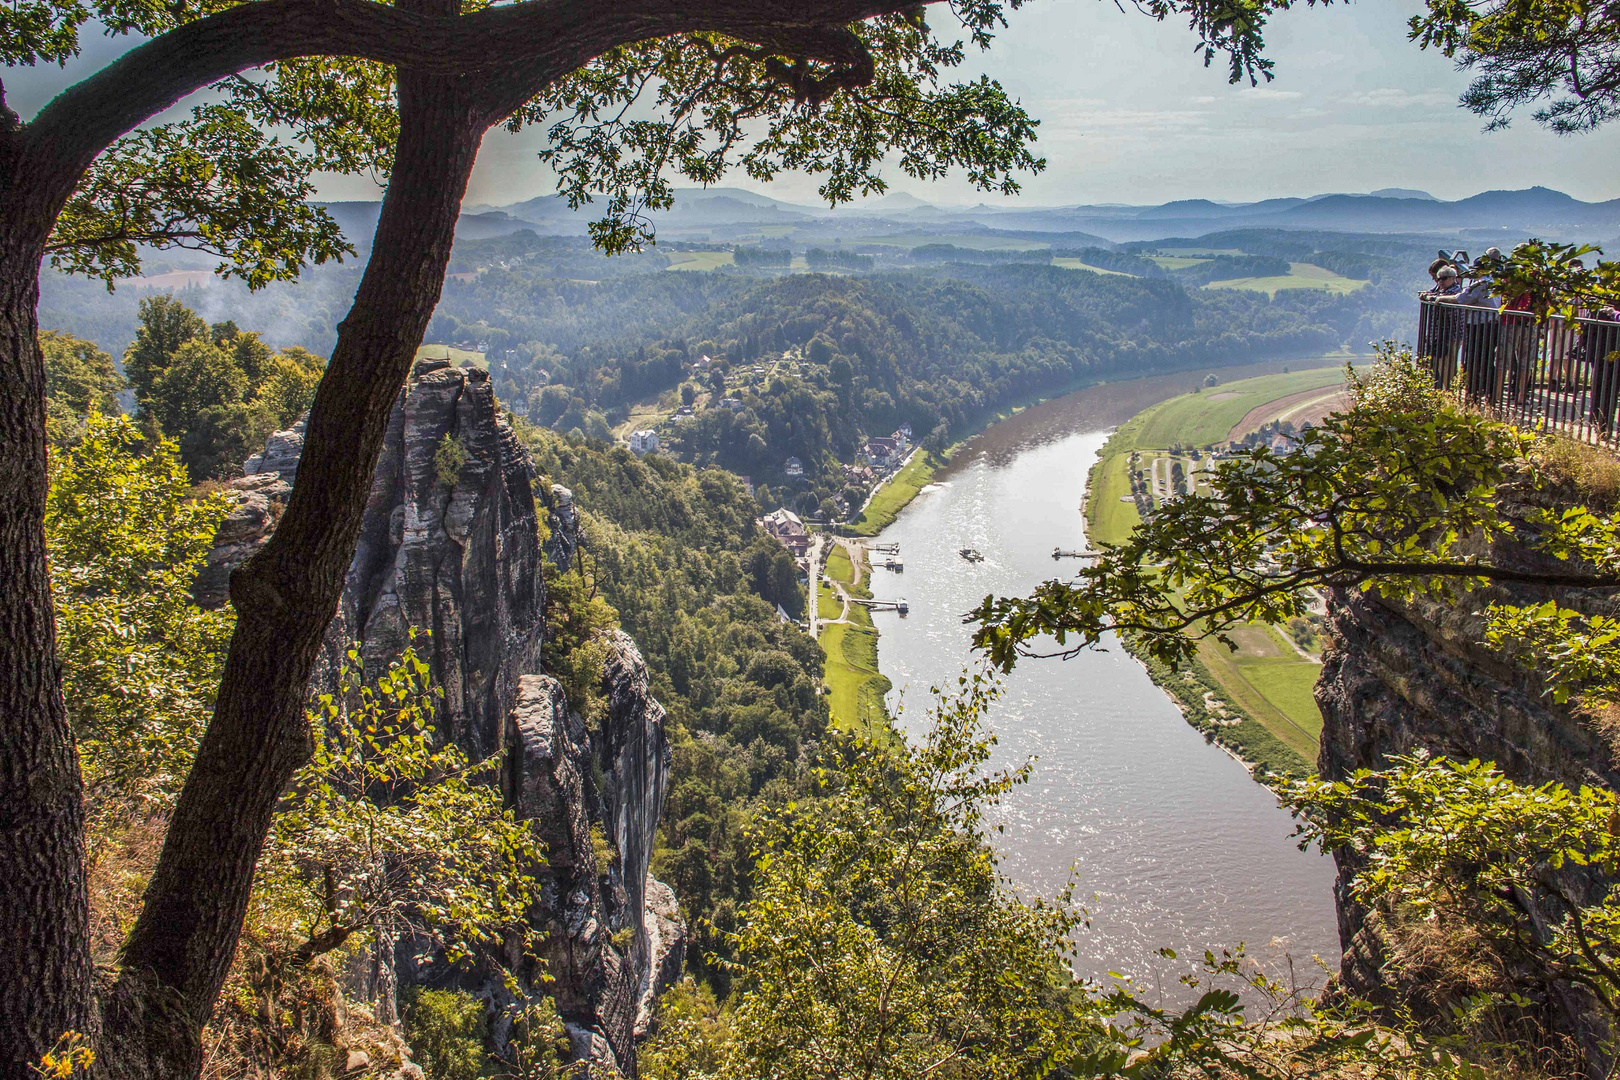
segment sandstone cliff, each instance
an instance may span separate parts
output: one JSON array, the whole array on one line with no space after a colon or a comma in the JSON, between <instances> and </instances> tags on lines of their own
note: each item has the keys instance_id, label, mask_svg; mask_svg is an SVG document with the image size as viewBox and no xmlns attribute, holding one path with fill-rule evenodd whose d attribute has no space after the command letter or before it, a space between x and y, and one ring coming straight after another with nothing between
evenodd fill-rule
<instances>
[{"instance_id":1,"label":"sandstone cliff","mask_svg":"<svg viewBox=\"0 0 1620 1080\"><path fill-rule=\"evenodd\" d=\"M655 831L664 803L671 761L660 707L649 693L645 664L628 636L616 634L601 675L605 708L592 726L568 707L560 685L542 671L545 589L533 469L529 456L499 413L486 372L421 360L396 405L366 508L361 536L315 682L316 693L332 680L348 643L358 641L367 663L385 663L402 652L414 627L432 632L417 643L446 694L439 728L475 759L505 754L504 787L520 816L537 821L547 841L546 904L530 920L546 932L545 959L554 982L542 991L555 997L578 1058L634 1076L636 1034L655 994L680 974L684 936L669 889L647 876ZM241 495L195 588L200 604L224 603L230 571L266 542L296 475L303 426L274 434L233 485ZM401 979L470 989L499 1010L508 994L493 973L417 966L401 952ZM565 488L543 491L553 530L545 545L555 561L570 561L578 545L578 515ZM610 840L615 856L600 866L592 826Z\"/></svg>"},{"instance_id":2,"label":"sandstone cliff","mask_svg":"<svg viewBox=\"0 0 1620 1080\"><path fill-rule=\"evenodd\" d=\"M1455 604L1425 598L1397 604L1360 591L1335 590L1328 600L1329 635L1316 696L1324 721L1318 765L1322 776L1339 781L1360 769L1380 770L1395 756L1421 751L1465 761L1476 758L1494 762L1517 782L1620 787L1620 773L1611 741L1568 707L1553 703L1535 674L1484 644L1484 609L1492 602L1530 604L1548 598L1531 587L1494 587L1458 597ZM1379 1001L1398 1000L1419 1013L1448 1013L1459 990L1431 971L1414 971L1395 955L1382 925L1350 893L1349 884L1361 865L1354 853L1338 851L1336 893L1343 957L1339 979L1354 993ZM1571 987L1556 986L1538 1006L1545 1029L1576 1037L1594 1064L1603 1062L1604 1023L1589 1001ZM1536 559L1524 549L1504 545L1490 554L1496 563L1533 567ZM1594 611L1611 611L1611 604L1594 596L1563 594L1562 603ZM1603 882L1576 882L1581 889L1605 888Z\"/></svg>"}]
</instances>

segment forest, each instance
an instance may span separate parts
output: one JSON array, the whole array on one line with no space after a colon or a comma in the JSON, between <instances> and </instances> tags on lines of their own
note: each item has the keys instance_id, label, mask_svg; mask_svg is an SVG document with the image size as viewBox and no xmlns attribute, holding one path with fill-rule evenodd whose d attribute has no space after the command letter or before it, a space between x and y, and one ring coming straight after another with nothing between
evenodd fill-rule
<instances>
[{"instance_id":1,"label":"forest","mask_svg":"<svg viewBox=\"0 0 1620 1080\"><path fill-rule=\"evenodd\" d=\"M589 284L550 277L545 261L508 263L449 284L429 334L439 340L487 345L498 393L537 424L599 437L624 421L635 403L738 395L741 409L698 408L665 439L681 459L752 476L800 507L814 507L843 488L839 463L853 462L864 437L886 434L903 424L942 448L1010 405L1087 381L1143 375L1189 366L1357 349L1391 329L1398 299L1392 287L1333 297L1304 289L1265 294L1184 286L1171 275L1136 278L1051 267L1041 262L950 263L927 269L842 276L802 274L782 277L735 273L630 274ZM751 365L786 354L811 362L790 373L745 384L736 377ZM1276 270L1277 259L1221 257L1219 270L1202 269L1202 277ZM806 478L783 495L783 462L792 455L803 462ZM693 366L706 355L719 364L696 374Z\"/></svg>"}]
</instances>

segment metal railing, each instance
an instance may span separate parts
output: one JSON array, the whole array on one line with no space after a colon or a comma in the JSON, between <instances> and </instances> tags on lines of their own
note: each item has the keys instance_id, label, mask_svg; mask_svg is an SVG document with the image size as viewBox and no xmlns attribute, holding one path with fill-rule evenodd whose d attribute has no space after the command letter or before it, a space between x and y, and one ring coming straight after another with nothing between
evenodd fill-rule
<instances>
[{"instance_id":1,"label":"metal railing","mask_svg":"<svg viewBox=\"0 0 1620 1080\"><path fill-rule=\"evenodd\" d=\"M1538 324L1533 314L1420 300L1417 354L1428 364L1438 386L1508 422L1528 429L1554 431L1581 441L1612 446L1620 442L1620 322L1551 316Z\"/></svg>"}]
</instances>

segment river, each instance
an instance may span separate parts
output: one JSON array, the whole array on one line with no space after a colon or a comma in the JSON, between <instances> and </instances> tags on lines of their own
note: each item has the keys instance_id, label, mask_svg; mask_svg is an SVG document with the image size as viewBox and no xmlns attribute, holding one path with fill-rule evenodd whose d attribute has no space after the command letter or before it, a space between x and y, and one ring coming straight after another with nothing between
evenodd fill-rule
<instances>
[{"instance_id":1,"label":"river","mask_svg":"<svg viewBox=\"0 0 1620 1080\"><path fill-rule=\"evenodd\" d=\"M1034 776L998 810L1006 832L995 841L1007 875L1029 895L1053 896L1074 876L1091 924L1076 933L1078 973L1102 978L1109 970L1133 974L1139 987L1183 1003L1191 992L1176 984L1188 957L1246 942L1249 954L1279 972L1290 958L1302 981L1320 983L1326 975L1313 958L1336 970L1339 957L1330 858L1297 849L1290 817L1241 765L1190 727L1141 666L1117 647L1067 660L1024 660L1010 676L989 720L999 740L993 764L1005 768L1035 756ZM1080 505L1088 471L1111 429L1151 403L1187 391L1202 378L1202 371L1096 386L1031 408L975 437L874 543L899 542L905 573L874 569L872 588L877 599L908 599L909 616L877 612L880 668L895 684L888 703L901 728L914 738L924 721L929 691L976 662L961 617L987 594L1021 595L1046 578L1073 575L1073 561L1053 562L1052 549L1085 547ZM1275 363L1217 370L1224 381L1282 370ZM986 559L971 565L957 554L964 547L978 548ZM1183 959L1173 964L1155 955L1161 947L1174 948ZM1295 360L1294 369L1325 363Z\"/></svg>"}]
</instances>

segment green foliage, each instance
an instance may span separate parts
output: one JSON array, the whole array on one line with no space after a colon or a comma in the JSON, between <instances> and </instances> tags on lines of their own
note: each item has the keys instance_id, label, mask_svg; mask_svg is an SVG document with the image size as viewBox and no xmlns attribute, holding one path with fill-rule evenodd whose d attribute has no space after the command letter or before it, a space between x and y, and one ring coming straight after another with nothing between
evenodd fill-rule
<instances>
[{"instance_id":1,"label":"green foliage","mask_svg":"<svg viewBox=\"0 0 1620 1080\"><path fill-rule=\"evenodd\" d=\"M91 412L81 441L71 450L53 449L46 523L64 695L76 734L91 816L124 814L145 803L163 809L177 796L211 709L234 619L230 608L204 613L190 602L190 586L230 505L221 494L194 495L172 442L160 439L144 457L138 451L144 440L130 420Z\"/></svg>"},{"instance_id":2,"label":"green foliage","mask_svg":"<svg viewBox=\"0 0 1620 1080\"><path fill-rule=\"evenodd\" d=\"M545 564L546 590L546 630L544 652L547 671L558 679L573 707L588 717L593 716L592 703L599 699L602 666L607 656L606 633L619 625L618 614L596 590L595 584L586 582L582 561L579 572L563 573L548 560Z\"/></svg>"},{"instance_id":3,"label":"green foliage","mask_svg":"<svg viewBox=\"0 0 1620 1080\"><path fill-rule=\"evenodd\" d=\"M179 442L181 457L196 480L223 478L239 472L248 457L260 451L270 433L291 424L308 409L326 364L303 348L291 347L274 354L253 332L243 332L231 321L210 327L171 295L141 300L136 339L125 353L125 363L143 417Z\"/></svg>"},{"instance_id":4,"label":"green foliage","mask_svg":"<svg viewBox=\"0 0 1620 1080\"><path fill-rule=\"evenodd\" d=\"M997 690L977 675L933 711L935 725L922 747L836 738L816 764L813 797L771 810L757 823L757 881L736 933L738 987L717 1074L726 1076L907 1077L943 1069L955 1077L1031 1075L1064 1041L1071 1023L1073 980L1063 961L1069 932L1081 919L1065 902L1025 904L1001 879L984 831L984 812L1029 772L982 774L992 742L982 731L982 715ZM703 1051L675 1051L668 1041L692 1036L691 1024L673 1023L648 1055L655 1062Z\"/></svg>"},{"instance_id":5,"label":"green foliage","mask_svg":"<svg viewBox=\"0 0 1620 1080\"><path fill-rule=\"evenodd\" d=\"M169 364L171 358L185 341L205 337L208 333L207 324L178 299L168 294L159 294L140 301L135 340L124 353L124 364L127 375L138 402L151 398L155 384Z\"/></svg>"},{"instance_id":6,"label":"green foliage","mask_svg":"<svg viewBox=\"0 0 1620 1080\"><path fill-rule=\"evenodd\" d=\"M170 357L162 373L151 386L150 396L142 403L166 432L177 434L184 432L203 409L240 403L248 388L247 375L228 352L206 339L194 338L182 343Z\"/></svg>"},{"instance_id":7,"label":"green foliage","mask_svg":"<svg viewBox=\"0 0 1620 1080\"><path fill-rule=\"evenodd\" d=\"M55 268L106 280L110 289L116 278L138 276L141 266L140 247L189 249L219 256L221 276L242 278L251 288L296 278L306 260L320 264L354 252L327 211L307 200L314 193L309 155L268 136L241 110L222 103L197 106L190 120L140 130L114 143L91 167L58 217L48 248Z\"/></svg>"},{"instance_id":8,"label":"green foliage","mask_svg":"<svg viewBox=\"0 0 1620 1080\"><path fill-rule=\"evenodd\" d=\"M1538 994L1560 980L1588 989L1613 1023L1620 1018L1620 887L1605 884L1620 876L1620 802L1613 791L1551 783L1534 787L1508 780L1494 764L1419 757L1397 758L1386 772L1359 771L1346 782L1306 781L1295 785L1289 802L1301 816L1304 841L1352 851L1359 866L1350 887L1369 908L1456 933L1465 930L1482 936L1492 950L1531 973L1518 989Z\"/></svg>"},{"instance_id":9,"label":"green foliage","mask_svg":"<svg viewBox=\"0 0 1620 1080\"><path fill-rule=\"evenodd\" d=\"M459 480L461 472L471 460L471 455L463 441L457 435L447 435L440 442L434 454L433 461L435 476L440 484L446 487L452 487Z\"/></svg>"},{"instance_id":10,"label":"green foliage","mask_svg":"<svg viewBox=\"0 0 1620 1080\"><path fill-rule=\"evenodd\" d=\"M305 930L312 952L337 947L356 934L374 935L384 948L408 934L425 953L441 948L452 961L465 957L472 944L502 940L540 897L535 871L545 863L540 844L527 823L515 820L494 780L501 757L472 764L453 743L442 744L431 722L443 690L430 685L428 664L409 649L383 672L366 673L356 650L349 650L336 693L321 695L309 714L314 750L310 761L293 779L290 796L272 828L259 869L259 901L287 912Z\"/></svg>"},{"instance_id":11,"label":"green foliage","mask_svg":"<svg viewBox=\"0 0 1620 1080\"><path fill-rule=\"evenodd\" d=\"M1595 244L1575 245L1531 239L1515 246L1507 255L1482 257L1476 265L1478 270L1491 276L1491 293L1507 301L1524 300L1538 322L1553 313L1572 319L1582 310L1620 303L1620 263L1596 261L1590 268L1585 265L1586 256L1603 253Z\"/></svg>"},{"instance_id":12,"label":"green foliage","mask_svg":"<svg viewBox=\"0 0 1620 1080\"><path fill-rule=\"evenodd\" d=\"M402 995L401 1017L414 1062L421 1067L429 1080L481 1080L490 1075L491 1058L485 1051L488 1025L484 1002L459 990L426 990L413 988Z\"/></svg>"},{"instance_id":13,"label":"green foliage","mask_svg":"<svg viewBox=\"0 0 1620 1080\"><path fill-rule=\"evenodd\" d=\"M1409 20L1410 37L1425 48L1436 48L1461 67L1478 73L1462 96L1461 104L1488 121L1487 130L1506 128L1516 107L1546 101L1533 115L1536 121L1561 134L1591 131L1620 115L1616 45L1620 43L1620 28L1608 8L1595 0L1497 0L1468 4L1457 0L1427 0L1425 13Z\"/></svg>"},{"instance_id":14,"label":"green foliage","mask_svg":"<svg viewBox=\"0 0 1620 1080\"><path fill-rule=\"evenodd\" d=\"M51 445L61 447L74 445L84 434L87 414L93 412L112 416L122 412L117 396L127 385L110 356L91 343L65 333L46 330L39 334L39 343L46 373L47 438Z\"/></svg>"}]
</instances>

